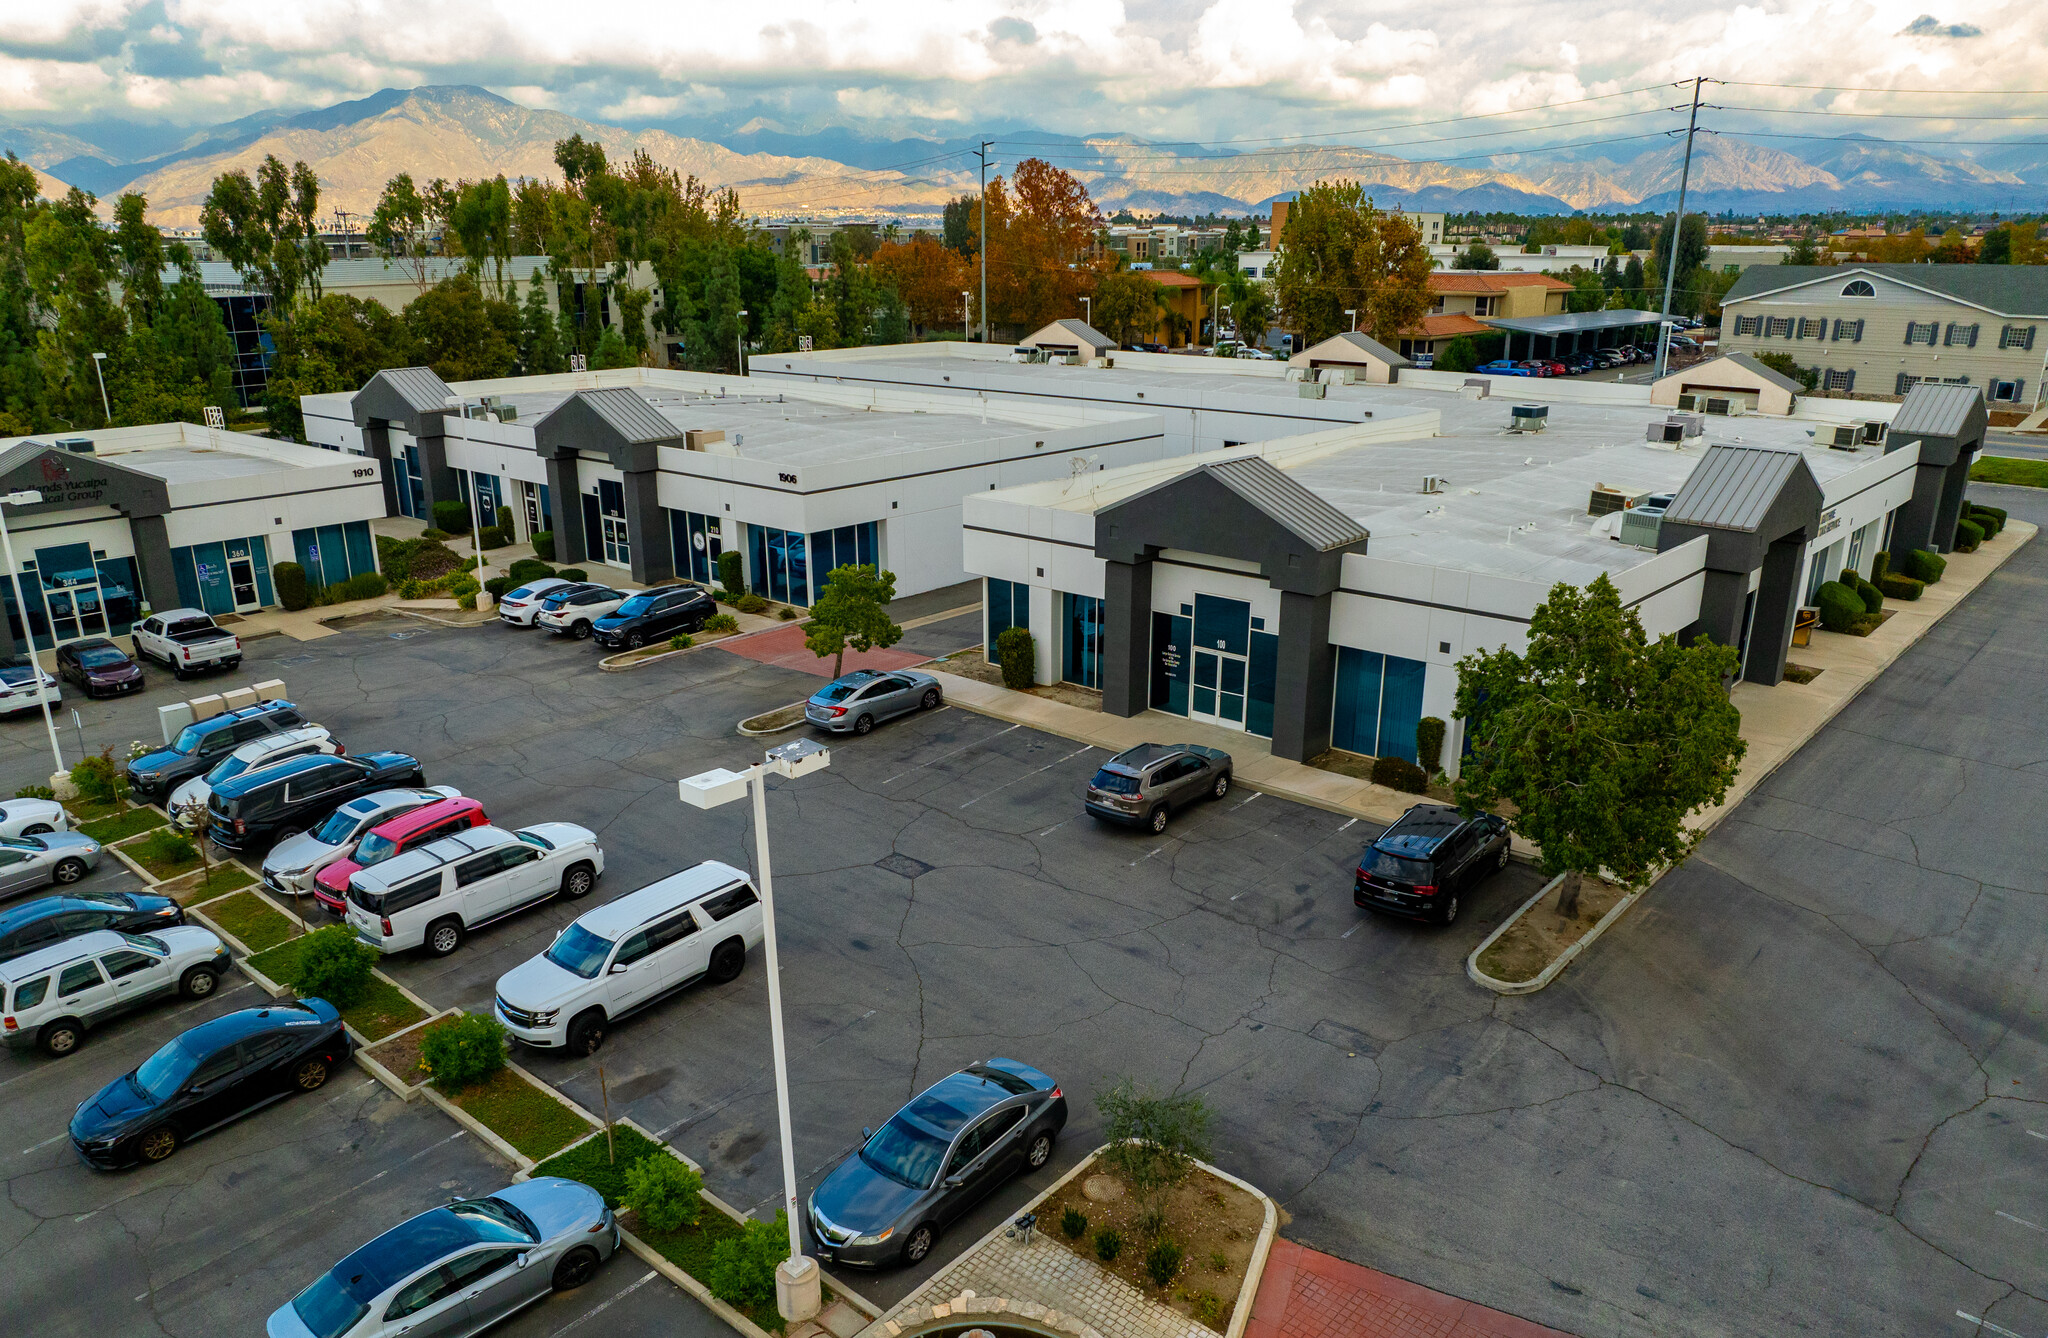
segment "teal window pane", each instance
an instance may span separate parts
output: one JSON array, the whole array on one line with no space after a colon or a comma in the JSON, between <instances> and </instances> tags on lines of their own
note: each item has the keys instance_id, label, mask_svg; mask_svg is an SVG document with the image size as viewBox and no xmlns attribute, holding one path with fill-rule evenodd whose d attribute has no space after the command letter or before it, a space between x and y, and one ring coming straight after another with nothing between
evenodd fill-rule
<instances>
[{"instance_id":1,"label":"teal window pane","mask_svg":"<svg viewBox=\"0 0 2048 1338\"><path fill-rule=\"evenodd\" d=\"M1400 757L1412 763L1417 760L1416 731L1420 720L1426 667L1425 663L1388 655L1385 661L1385 679L1379 717L1379 755Z\"/></svg>"},{"instance_id":2,"label":"teal window pane","mask_svg":"<svg viewBox=\"0 0 2048 1338\"><path fill-rule=\"evenodd\" d=\"M1198 594L1194 604L1194 641L1196 646L1203 649L1226 651L1235 655L1244 655L1248 652L1249 618L1249 604L1245 602Z\"/></svg>"},{"instance_id":3,"label":"teal window pane","mask_svg":"<svg viewBox=\"0 0 2048 1338\"><path fill-rule=\"evenodd\" d=\"M1245 723L1247 732L1262 737L1271 738L1273 731L1274 700L1277 677L1277 635L1255 630L1250 637L1249 673Z\"/></svg>"},{"instance_id":4,"label":"teal window pane","mask_svg":"<svg viewBox=\"0 0 2048 1338\"><path fill-rule=\"evenodd\" d=\"M1340 646L1333 699L1332 745L1336 747L1365 755L1377 755L1379 713L1384 665L1382 654Z\"/></svg>"}]
</instances>

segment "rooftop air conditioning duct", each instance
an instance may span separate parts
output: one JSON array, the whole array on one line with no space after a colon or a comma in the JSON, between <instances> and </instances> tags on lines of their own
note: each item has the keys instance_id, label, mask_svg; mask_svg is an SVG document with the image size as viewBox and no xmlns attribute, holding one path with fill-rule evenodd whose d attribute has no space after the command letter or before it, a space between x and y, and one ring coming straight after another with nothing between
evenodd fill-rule
<instances>
[{"instance_id":1,"label":"rooftop air conditioning duct","mask_svg":"<svg viewBox=\"0 0 2048 1338\"><path fill-rule=\"evenodd\" d=\"M1516 405L1512 407L1510 427L1513 430L1528 431L1543 431L1547 425L1548 405Z\"/></svg>"},{"instance_id":2,"label":"rooftop air conditioning duct","mask_svg":"<svg viewBox=\"0 0 2048 1338\"><path fill-rule=\"evenodd\" d=\"M72 437L59 439L54 443L60 448L73 453L82 454L95 454L95 444L94 439L81 437Z\"/></svg>"},{"instance_id":3,"label":"rooftop air conditioning duct","mask_svg":"<svg viewBox=\"0 0 2048 1338\"><path fill-rule=\"evenodd\" d=\"M1684 423L1667 421L1650 423L1647 427L1645 441L1676 445L1682 444L1685 433Z\"/></svg>"}]
</instances>

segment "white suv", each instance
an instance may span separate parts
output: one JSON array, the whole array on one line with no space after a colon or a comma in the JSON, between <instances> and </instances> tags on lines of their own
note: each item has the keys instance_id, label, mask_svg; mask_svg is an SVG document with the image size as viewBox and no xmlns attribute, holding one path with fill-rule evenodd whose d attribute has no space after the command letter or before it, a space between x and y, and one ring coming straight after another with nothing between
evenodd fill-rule
<instances>
[{"instance_id":1,"label":"white suv","mask_svg":"<svg viewBox=\"0 0 2048 1338\"><path fill-rule=\"evenodd\" d=\"M86 1030L151 1001L175 994L194 999L211 996L230 963L230 952L212 932L195 925L167 926L145 935L99 929L0 964L0 1004L4 1004L4 1041L11 1046L37 1045L53 1057L67 1055L78 1047Z\"/></svg>"},{"instance_id":2,"label":"white suv","mask_svg":"<svg viewBox=\"0 0 2048 1338\"><path fill-rule=\"evenodd\" d=\"M455 833L357 872L349 883L347 921L361 940L387 954L422 947L436 957L452 954L470 931L560 894L573 900L589 894L603 870L604 856L591 831L571 824L548 823L511 831L489 825Z\"/></svg>"},{"instance_id":3,"label":"white suv","mask_svg":"<svg viewBox=\"0 0 2048 1338\"><path fill-rule=\"evenodd\" d=\"M494 1013L516 1039L539 1048L563 1048L586 1057L600 1047L611 1023L701 979L722 984L740 975L749 950L763 941L762 908L744 872L719 862L705 862L586 912L563 931L548 950L499 978Z\"/></svg>"},{"instance_id":4,"label":"white suv","mask_svg":"<svg viewBox=\"0 0 2048 1338\"><path fill-rule=\"evenodd\" d=\"M339 754L346 751L323 726L308 725L258 738L242 745L201 776L184 781L172 791L165 806L174 819L187 829L196 829L206 822L206 807L214 786L233 777L296 757L318 754Z\"/></svg>"},{"instance_id":5,"label":"white suv","mask_svg":"<svg viewBox=\"0 0 2048 1338\"><path fill-rule=\"evenodd\" d=\"M545 595L545 607L534 619L535 625L557 634L567 634L579 639L586 639L591 635L595 621L614 611L637 591L622 591L599 585L577 591L561 599L559 604Z\"/></svg>"}]
</instances>

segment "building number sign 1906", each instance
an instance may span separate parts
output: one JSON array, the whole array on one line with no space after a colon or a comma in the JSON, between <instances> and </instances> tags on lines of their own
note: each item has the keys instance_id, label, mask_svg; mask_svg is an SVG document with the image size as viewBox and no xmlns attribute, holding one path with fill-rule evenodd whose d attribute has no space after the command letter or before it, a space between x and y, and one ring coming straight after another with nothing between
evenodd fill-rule
<instances>
[{"instance_id":1,"label":"building number sign 1906","mask_svg":"<svg viewBox=\"0 0 2048 1338\"><path fill-rule=\"evenodd\" d=\"M798 484L798 477L795 473L781 472L777 475L781 482L789 484Z\"/></svg>"}]
</instances>

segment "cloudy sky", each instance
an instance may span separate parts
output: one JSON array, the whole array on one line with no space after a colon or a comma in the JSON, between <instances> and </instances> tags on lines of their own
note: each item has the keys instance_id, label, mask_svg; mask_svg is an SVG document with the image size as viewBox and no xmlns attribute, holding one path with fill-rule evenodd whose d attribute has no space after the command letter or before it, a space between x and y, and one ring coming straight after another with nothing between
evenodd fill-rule
<instances>
[{"instance_id":1,"label":"cloudy sky","mask_svg":"<svg viewBox=\"0 0 2048 1338\"><path fill-rule=\"evenodd\" d=\"M1062 132L1122 130L1151 137L1211 140L1318 132L1552 104L1706 75L1756 83L1966 90L1929 98L1750 87L1710 89L1711 99L1744 106L1988 116L2043 113L2038 122L1826 120L1826 130L1923 137L2048 134L2048 97L2015 100L1990 93L2048 83L2048 7L2035 0L1565 0L1513 5L1477 0L1403 6L1312 0L572 0L0 0L0 121L20 125L196 127L276 108L305 109L417 83L477 83L516 101L612 122L738 129L752 122L797 132L842 126L879 136L968 134L983 127L1031 125ZM1544 116L1556 140L1614 128L1585 118L1664 104L1677 96L1667 89Z\"/></svg>"}]
</instances>

